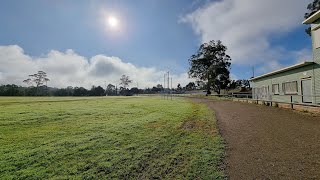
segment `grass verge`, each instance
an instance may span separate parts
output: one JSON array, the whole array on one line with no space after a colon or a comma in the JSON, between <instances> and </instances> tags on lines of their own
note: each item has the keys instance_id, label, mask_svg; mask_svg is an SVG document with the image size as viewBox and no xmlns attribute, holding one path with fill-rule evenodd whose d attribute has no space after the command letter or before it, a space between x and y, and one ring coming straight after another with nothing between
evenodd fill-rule
<instances>
[{"instance_id":1,"label":"grass verge","mask_svg":"<svg viewBox=\"0 0 320 180\"><path fill-rule=\"evenodd\" d=\"M165 178L170 179L174 178L193 179L224 179L224 173L219 167L224 151L222 140L217 130L214 115L205 105L193 103L184 99L164 100L154 97L117 97L115 98L0 98L0 179L45 179L49 178L64 179L77 179L116 178L126 179L130 178L139 179Z\"/></svg>"}]
</instances>

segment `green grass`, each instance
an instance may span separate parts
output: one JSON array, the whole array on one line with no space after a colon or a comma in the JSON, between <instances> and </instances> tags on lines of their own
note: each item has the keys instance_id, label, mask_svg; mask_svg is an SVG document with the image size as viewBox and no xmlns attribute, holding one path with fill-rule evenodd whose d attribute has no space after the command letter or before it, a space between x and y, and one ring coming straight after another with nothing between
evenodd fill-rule
<instances>
[{"instance_id":1,"label":"green grass","mask_svg":"<svg viewBox=\"0 0 320 180\"><path fill-rule=\"evenodd\" d=\"M232 100L232 98L226 97L220 97L216 95L208 95L208 96L201 94L183 94L179 95L175 95L177 96L184 97L199 98L208 99L216 101L228 101Z\"/></svg>"},{"instance_id":2,"label":"green grass","mask_svg":"<svg viewBox=\"0 0 320 180\"><path fill-rule=\"evenodd\" d=\"M45 179L49 178L58 179L147 179L157 178L176 179L224 179L224 172L219 168L224 152L222 140L217 131L214 115L205 105L193 103L179 98L172 101L154 97L139 97L67 98L4 98L0 99L0 179Z\"/></svg>"}]
</instances>

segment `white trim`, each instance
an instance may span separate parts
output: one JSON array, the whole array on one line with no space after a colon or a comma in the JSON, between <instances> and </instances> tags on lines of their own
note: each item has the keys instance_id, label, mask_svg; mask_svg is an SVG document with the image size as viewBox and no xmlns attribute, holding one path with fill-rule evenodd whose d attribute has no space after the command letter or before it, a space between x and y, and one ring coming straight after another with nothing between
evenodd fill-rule
<instances>
[{"instance_id":1,"label":"white trim","mask_svg":"<svg viewBox=\"0 0 320 180\"><path fill-rule=\"evenodd\" d=\"M299 87L298 80L293 80L295 81L287 81L282 83L282 88L284 95L298 95L299 93ZM287 83L296 83L296 92L286 92L285 84L289 84Z\"/></svg>"},{"instance_id":2,"label":"white trim","mask_svg":"<svg viewBox=\"0 0 320 180\"><path fill-rule=\"evenodd\" d=\"M258 76L250 79L250 81L252 81L265 77L269 76L283 72L299 68L300 67L302 67L313 64L315 63L313 62L305 61L307 62L303 62L295 65L290 66L274 71Z\"/></svg>"},{"instance_id":3,"label":"white trim","mask_svg":"<svg viewBox=\"0 0 320 180\"><path fill-rule=\"evenodd\" d=\"M320 18L320 10L318 11L311 16L305 20L304 19L303 24L311 24L316 21L316 20Z\"/></svg>"},{"instance_id":4,"label":"white trim","mask_svg":"<svg viewBox=\"0 0 320 180\"><path fill-rule=\"evenodd\" d=\"M272 91L273 95L280 95L280 84L278 83L276 84L271 84L272 87ZM276 89L278 89L276 94L275 90L274 92L273 89L274 91L274 85L275 86L279 87Z\"/></svg>"},{"instance_id":5,"label":"white trim","mask_svg":"<svg viewBox=\"0 0 320 180\"><path fill-rule=\"evenodd\" d=\"M306 81L309 80L311 81L311 87L312 85L313 81L312 77L310 76L311 77L301 78L300 83L301 95L302 97L301 102L304 103L313 103L314 97L313 98L314 93L312 86L311 88L310 91L311 89L311 97L312 95L311 100L312 98L311 102L304 102L303 96L304 98L303 92L303 88L302 81Z\"/></svg>"}]
</instances>

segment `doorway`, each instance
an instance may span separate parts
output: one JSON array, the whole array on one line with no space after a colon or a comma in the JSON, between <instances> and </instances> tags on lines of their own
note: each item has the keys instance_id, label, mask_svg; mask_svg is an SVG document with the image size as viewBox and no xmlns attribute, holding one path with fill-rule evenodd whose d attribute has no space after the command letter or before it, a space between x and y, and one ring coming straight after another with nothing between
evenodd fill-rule
<instances>
[{"instance_id":1,"label":"doorway","mask_svg":"<svg viewBox=\"0 0 320 180\"><path fill-rule=\"evenodd\" d=\"M301 80L301 86L302 102L305 103L312 103L312 83L311 79L305 79Z\"/></svg>"}]
</instances>

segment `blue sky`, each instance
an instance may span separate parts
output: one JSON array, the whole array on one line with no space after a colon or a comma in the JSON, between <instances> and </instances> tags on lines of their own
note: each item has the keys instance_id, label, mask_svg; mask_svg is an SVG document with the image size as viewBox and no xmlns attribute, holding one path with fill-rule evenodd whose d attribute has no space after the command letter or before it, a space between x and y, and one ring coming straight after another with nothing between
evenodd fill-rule
<instances>
[{"instance_id":1,"label":"blue sky","mask_svg":"<svg viewBox=\"0 0 320 180\"><path fill-rule=\"evenodd\" d=\"M60 74L48 66L53 63L55 67L66 66L64 62L70 57L89 62L88 67L80 68L74 71L86 71L88 77L92 74L100 74L100 77L92 77L85 82L87 87L95 83L101 84L104 78L108 80L117 76L123 72L127 65L132 77L142 79L146 76L156 76L142 81L145 86L152 86L152 83L159 83L162 73L169 69L173 74L177 83L185 83L190 81L184 77L188 67L188 59L196 50L202 42L221 39L229 48L228 53L232 56L233 62L231 74L235 78L250 78L252 66L256 67L256 75L301 61L311 59L311 44L310 39L304 32L305 26L301 24L308 0L286 0L279 2L272 0L265 2L261 0L223 0L219 1L179 0L140 0L70 1L29 0L31 1L3 0L0 4L0 44L3 52L0 51L0 66L0 84L11 81L19 83L24 74L14 76L8 71L9 65L16 67L13 62L19 63L22 57L27 59L19 64L30 64L35 63L32 68L25 67L27 72L36 70L35 66L45 69L53 75ZM79 73L78 84L67 79L53 81L54 86L61 86L69 84L78 85L86 74ZM115 31L110 29L105 22L109 16L115 16L119 21L119 29ZM98 68L92 67L94 62L110 71L115 67L119 68L114 75L92 72ZM78 66L76 59L73 63L69 66ZM10 54L10 58L6 58L7 53L17 53ZM144 71L141 75L133 74ZM92 61L98 57L103 59ZM120 63L117 65L111 64L114 62Z\"/></svg>"},{"instance_id":2,"label":"blue sky","mask_svg":"<svg viewBox=\"0 0 320 180\"><path fill-rule=\"evenodd\" d=\"M0 8L0 21L4 23L0 36L2 45L17 44L22 47L29 55L38 56L53 49L63 51L66 49L72 49L81 54L88 57L98 54L112 55L142 66L164 66L177 63L182 64L185 69L188 57L195 51L199 43L197 37L193 32L190 26L178 22L178 18L192 8L189 2L184 0L176 1L165 0L159 1L141 0L143 1L97 1L93 2L85 1L8 1L2 4ZM119 35L105 31L103 26L98 22L99 14L101 9L111 10L111 14L115 13L120 15L126 25L126 34Z\"/></svg>"}]
</instances>

